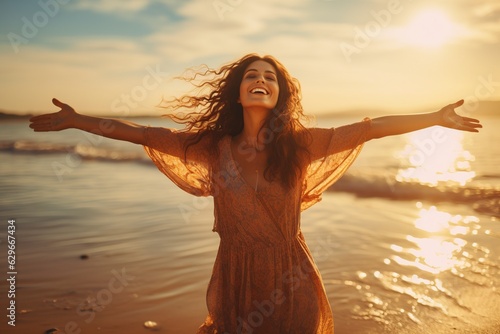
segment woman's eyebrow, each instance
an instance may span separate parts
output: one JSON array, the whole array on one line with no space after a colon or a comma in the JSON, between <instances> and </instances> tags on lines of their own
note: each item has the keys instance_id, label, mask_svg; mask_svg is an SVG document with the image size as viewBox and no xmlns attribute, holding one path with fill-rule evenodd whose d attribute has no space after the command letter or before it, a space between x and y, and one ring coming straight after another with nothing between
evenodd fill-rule
<instances>
[{"instance_id":1,"label":"woman's eyebrow","mask_svg":"<svg viewBox=\"0 0 500 334\"><path fill-rule=\"evenodd\" d=\"M268 73L275 75L276 77L276 73L275 72L270 70L267 70L263 72ZM259 72L258 71L257 69L248 69L245 73L245 74L251 71Z\"/></svg>"}]
</instances>

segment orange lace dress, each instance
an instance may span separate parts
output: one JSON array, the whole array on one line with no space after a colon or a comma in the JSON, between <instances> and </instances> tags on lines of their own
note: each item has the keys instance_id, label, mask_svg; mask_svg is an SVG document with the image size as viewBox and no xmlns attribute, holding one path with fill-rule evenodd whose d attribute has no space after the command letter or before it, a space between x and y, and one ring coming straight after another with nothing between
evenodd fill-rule
<instances>
[{"instance_id":1,"label":"orange lace dress","mask_svg":"<svg viewBox=\"0 0 500 334\"><path fill-rule=\"evenodd\" d=\"M229 136L219 141L219 156L210 156L204 140L192 147L184 154L184 144L190 133L162 128L147 128L145 150L158 168L178 186L189 193L198 196L214 196L214 230L220 235L220 243L207 293L208 317L196 333L225 334L249 333L276 334L285 333L307 334L334 333L334 326L332 313L319 272L314 262L300 229L300 213L321 199L321 194L343 174L359 154L371 123L368 118L364 121L332 129L312 128L311 162L295 188L287 191L277 182L270 183L267 187L257 190L246 182L239 172L238 166L232 156Z\"/></svg>"}]
</instances>

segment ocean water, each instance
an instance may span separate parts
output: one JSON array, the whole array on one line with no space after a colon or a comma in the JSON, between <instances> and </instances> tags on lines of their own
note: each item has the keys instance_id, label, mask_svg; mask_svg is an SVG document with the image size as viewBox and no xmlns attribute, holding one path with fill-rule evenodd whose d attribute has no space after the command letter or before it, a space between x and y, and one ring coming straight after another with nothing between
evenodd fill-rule
<instances>
[{"instance_id":1,"label":"ocean water","mask_svg":"<svg viewBox=\"0 0 500 334\"><path fill-rule=\"evenodd\" d=\"M212 232L213 208L210 199L196 198L180 191L149 162L141 147L100 138L72 130L53 133L33 133L26 121L3 121L0 125L0 246L6 264L7 252L8 220L16 220L16 327L9 326L4 315L0 325L1 333L41 333L53 327L68 333L143 333L146 321L154 321L158 333L194 333L206 316L205 295L218 245L218 235ZM401 333L500 333L500 177L499 118L482 118L484 129L477 135L434 127L411 134L368 142L353 167L333 188L325 193L322 201L303 213L302 229L322 275L334 314L336 334ZM337 126L355 121L349 118L318 119L318 126ZM1 287L0 309L7 314L7 286L3 280ZM159 119L136 119L141 124L172 126L167 121Z\"/></svg>"}]
</instances>

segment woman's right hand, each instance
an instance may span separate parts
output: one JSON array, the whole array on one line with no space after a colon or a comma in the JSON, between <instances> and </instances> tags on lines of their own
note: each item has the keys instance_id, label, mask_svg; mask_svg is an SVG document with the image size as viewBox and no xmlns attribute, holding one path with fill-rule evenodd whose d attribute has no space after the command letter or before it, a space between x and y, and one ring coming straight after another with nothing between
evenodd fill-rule
<instances>
[{"instance_id":1,"label":"woman's right hand","mask_svg":"<svg viewBox=\"0 0 500 334\"><path fill-rule=\"evenodd\" d=\"M54 105L62 109L58 112L46 114L41 115L30 118L30 128L37 132L52 131L58 131L74 127L75 119L78 115L74 109L70 106L61 102L54 98L52 101Z\"/></svg>"}]
</instances>

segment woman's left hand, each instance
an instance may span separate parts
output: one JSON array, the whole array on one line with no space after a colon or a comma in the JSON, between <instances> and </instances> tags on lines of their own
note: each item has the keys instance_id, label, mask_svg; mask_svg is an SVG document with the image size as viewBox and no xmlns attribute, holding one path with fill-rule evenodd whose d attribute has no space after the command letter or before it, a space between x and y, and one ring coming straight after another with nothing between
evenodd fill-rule
<instances>
[{"instance_id":1,"label":"woman's left hand","mask_svg":"<svg viewBox=\"0 0 500 334\"><path fill-rule=\"evenodd\" d=\"M479 132L477 128L483 128L479 120L472 118L461 116L456 113L454 110L464 104L464 99L459 101L448 105L444 107L438 111L439 116L440 116L438 125L454 129L472 132Z\"/></svg>"}]
</instances>

